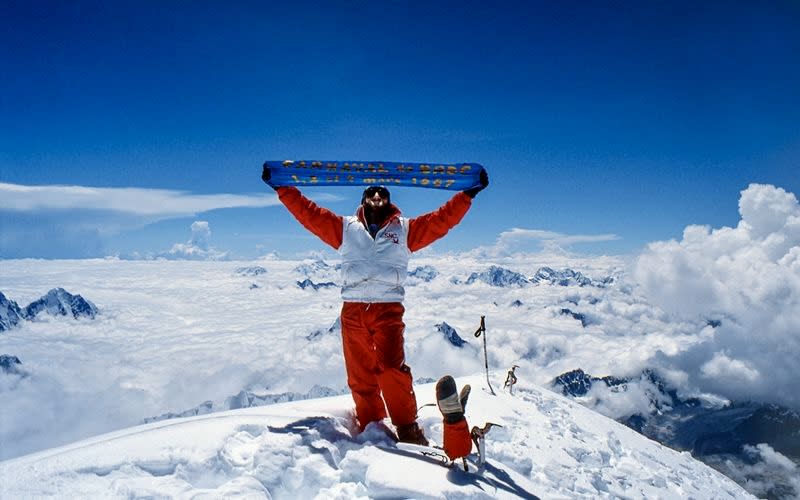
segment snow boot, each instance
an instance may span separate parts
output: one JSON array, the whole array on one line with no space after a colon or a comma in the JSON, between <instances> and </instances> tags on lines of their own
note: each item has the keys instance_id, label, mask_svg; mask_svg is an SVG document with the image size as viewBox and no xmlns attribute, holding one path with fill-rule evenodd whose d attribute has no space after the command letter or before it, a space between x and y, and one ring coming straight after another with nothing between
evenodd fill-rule
<instances>
[{"instance_id":1,"label":"snow boot","mask_svg":"<svg viewBox=\"0 0 800 500\"><path fill-rule=\"evenodd\" d=\"M419 426L417 422L411 422L413 423L397 426L396 430L397 437L399 442L428 446L429 442L425 436L423 431Z\"/></svg>"}]
</instances>

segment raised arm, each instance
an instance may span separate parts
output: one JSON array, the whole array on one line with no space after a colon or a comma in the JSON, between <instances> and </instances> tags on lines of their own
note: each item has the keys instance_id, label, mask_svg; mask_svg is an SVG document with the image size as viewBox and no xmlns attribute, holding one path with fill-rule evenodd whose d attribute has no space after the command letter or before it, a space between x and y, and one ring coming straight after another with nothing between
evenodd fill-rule
<instances>
[{"instance_id":1,"label":"raised arm","mask_svg":"<svg viewBox=\"0 0 800 500\"><path fill-rule=\"evenodd\" d=\"M336 249L341 246L343 235L343 221L342 217L325 208L321 207L301 194L297 188L289 186L285 187L275 187L270 182L270 172L265 163L261 179L276 191L280 200L289 211L304 227L317 236L324 242Z\"/></svg>"},{"instance_id":2,"label":"raised arm","mask_svg":"<svg viewBox=\"0 0 800 500\"><path fill-rule=\"evenodd\" d=\"M413 252L420 250L447 234L449 230L460 222L471 206L472 199L465 193L459 192L445 204L435 211L414 218L409 221L408 248Z\"/></svg>"},{"instance_id":3,"label":"raised arm","mask_svg":"<svg viewBox=\"0 0 800 500\"><path fill-rule=\"evenodd\" d=\"M290 187L280 187L276 189L280 200L292 214L304 227L317 236L324 242L336 249L341 246L343 235L343 218L329 210L319 206L309 199L302 195L298 189Z\"/></svg>"},{"instance_id":4,"label":"raised arm","mask_svg":"<svg viewBox=\"0 0 800 500\"><path fill-rule=\"evenodd\" d=\"M445 235L449 230L460 222L470 207L474 197L489 184L488 175L484 169L480 173L479 185L458 193L449 200L445 205L434 211L412 219L409 222L408 247L413 253L429 245Z\"/></svg>"}]
</instances>

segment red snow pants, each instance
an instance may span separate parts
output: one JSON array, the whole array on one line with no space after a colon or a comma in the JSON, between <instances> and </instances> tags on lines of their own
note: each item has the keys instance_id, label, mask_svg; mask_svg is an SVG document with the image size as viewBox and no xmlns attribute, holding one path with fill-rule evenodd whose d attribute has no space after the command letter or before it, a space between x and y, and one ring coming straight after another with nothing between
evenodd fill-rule
<instances>
[{"instance_id":1,"label":"red snow pants","mask_svg":"<svg viewBox=\"0 0 800 500\"><path fill-rule=\"evenodd\" d=\"M396 426L414 423L417 417L417 404L412 384L411 369L405 364L404 347L404 324L402 320L404 312L403 303L372 303L344 302L341 313L343 349L348 382L355 404L357 417L361 432L371 422L385 419L387 409L392 422Z\"/></svg>"}]
</instances>

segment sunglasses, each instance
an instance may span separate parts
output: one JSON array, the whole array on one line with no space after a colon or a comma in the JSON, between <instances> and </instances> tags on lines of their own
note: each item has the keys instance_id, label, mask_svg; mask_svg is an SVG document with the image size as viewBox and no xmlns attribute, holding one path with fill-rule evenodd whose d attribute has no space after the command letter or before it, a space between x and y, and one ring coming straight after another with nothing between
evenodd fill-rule
<instances>
[{"instance_id":1,"label":"sunglasses","mask_svg":"<svg viewBox=\"0 0 800 500\"><path fill-rule=\"evenodd\" d=\"M364 193L367 198L371 198L377 193L380 197L385 199L389 197L389 190L382 186L374 186L366 189Z\"/></svg>"}]
</instances>

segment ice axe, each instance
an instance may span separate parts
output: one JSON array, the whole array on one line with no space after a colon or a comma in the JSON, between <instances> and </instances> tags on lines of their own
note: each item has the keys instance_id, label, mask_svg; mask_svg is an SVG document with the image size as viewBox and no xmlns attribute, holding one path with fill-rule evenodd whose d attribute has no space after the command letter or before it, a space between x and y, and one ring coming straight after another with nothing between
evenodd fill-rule
<instances>
[{"instance_id":1,"label":"ice axe","mask_svg":"<svg viewBox=\"0 0 800 500\"><path fill-rule=\"evenodd\" d=\"M515 369L519 367L518 365L513 365L511 369L507 373L507 377L504 384L503 388L508 387L510 394L513 394L513 387L517 382L517 378L515 374Z\"/></svg>"},{"instance_id":2,"label":"ice axe","mask_svg":"<svg viewBox=\"0 0 800 500\"><path fill-rule=\"evenodd\" d=\"M486 337L485 316L482 315L481 318L480 325L474 334L476 338L483 336L483 342L485 365L487 383L491 394L495 395L489 379L488 363L487 342Z\"/></svg>"}]
</instances>

